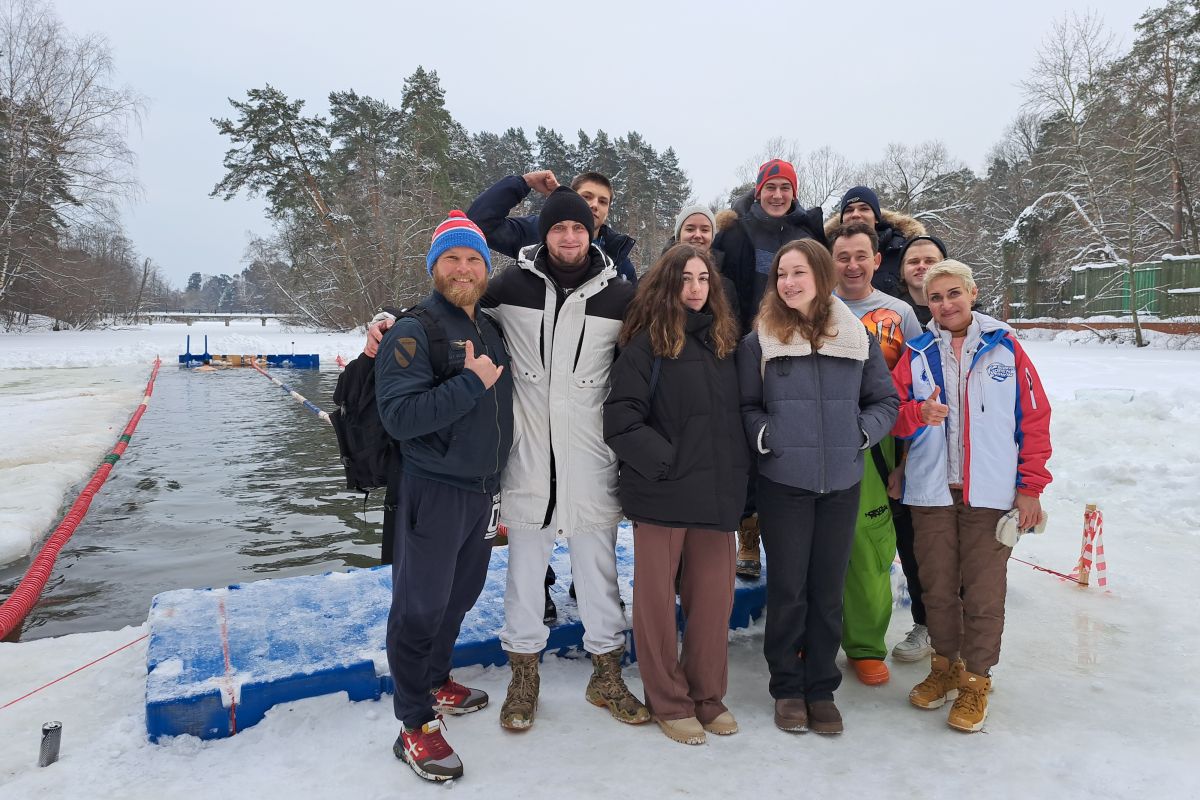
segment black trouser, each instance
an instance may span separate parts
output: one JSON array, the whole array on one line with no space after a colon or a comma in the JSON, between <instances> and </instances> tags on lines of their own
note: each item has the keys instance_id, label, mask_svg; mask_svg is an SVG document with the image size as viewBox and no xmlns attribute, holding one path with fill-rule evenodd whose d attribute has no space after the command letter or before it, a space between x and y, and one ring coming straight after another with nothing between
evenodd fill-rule
<instances>
[{"instance_id":1,"label":"black trouser","mask_svg":"<svg viewBox=\"0 0 1200 800\"><path fill-rule=\"evenodd\" d=\"M911 612L915 624L926 625L926 612L922 597L922 588L918 571L918 565L914 549L915 535L910 509L898 501L891 500L892 517L896 534L897 549L911 600Z\"/></svg>"},{"instance_id":2,"label":"black trouser","mask_svg":"<svg viewBox=\"0 0 1200 800\"><path fill-rule=\"evenodd\" d=\"M466 491L440 482L402 474L399 484L392 569L393 593L386 634L388 662L395 685L394 714L411 730L435 718L431 690L440 687L449 677L453 650L464 616L472 608L484 586L492 545L485 537L492 510L492 494Z\"/></svg>"},{"instance_id":3,"label":"black trouser","mask_svg":"<svg viewBox=\"0 0 1200 800\"><path fill-rule=\"evenodd\" d=\"M767 598L764 652L771 675L770 692L775 699L804 698L810 701L831 699L842 678L835 661L842 640L842 598L858 512L859 486L823 494L779 484L760 476L756 487L760 530L767 557Z\"/></svg>"}]
</instances>

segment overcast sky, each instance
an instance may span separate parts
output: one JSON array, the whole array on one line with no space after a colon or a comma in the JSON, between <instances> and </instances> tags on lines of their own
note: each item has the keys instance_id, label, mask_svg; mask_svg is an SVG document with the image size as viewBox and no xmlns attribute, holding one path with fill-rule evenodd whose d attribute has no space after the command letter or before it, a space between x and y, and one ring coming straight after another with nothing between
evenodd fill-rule
<instances>
[{"instance_id":1,"label":"overcast sky","mask_svg":"<svg viewBox=\"0 0 1200 800\"><path fill-rule=\"evenodd\" d=\"M1095 9L1126 45L1149 1L1013 0L1005 4L892 2L758 3L753 2L453 3L321 2L250 2L154 3L129 0L59 0L54 6L69 31L107 36L119 81L148 98L147 115L132 136L144 197L125 211L125 225L139 252L155 261L169 280L181 288L188 275L240 272L248 234L270 232L259 200L210 198L228 142L217 134L209 118L231 116L228 99L269 83L294 99L306 99L306 113L325 113L328 92L352 89L399 106L403 81L418 65L438 71L449 111L471 132L523 127L531 137L538 124L556 128L572 142L576 131L640 132L659 150L674 146L699 198L707 200L734 185L736 168L775 135L798 140L808 150L828 144L855 162L878 158L887 143L942 139L951 153L977 170L1021 106L1019 82L1027 75L1043 37L1063 14Z\"/></svg>"}]
</instances>

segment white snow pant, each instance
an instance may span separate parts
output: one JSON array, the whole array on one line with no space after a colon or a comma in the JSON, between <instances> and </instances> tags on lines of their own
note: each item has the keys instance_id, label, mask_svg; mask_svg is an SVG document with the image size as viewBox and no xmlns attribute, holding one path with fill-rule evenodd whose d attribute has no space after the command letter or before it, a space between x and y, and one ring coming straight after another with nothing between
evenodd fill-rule
<instances>
[{"instance_id":1,"label":"white snow pant","mask_svg":"<svg viewBox=\"0 0 1200 800\"><path fill-rule=\"evenodd\" d=\"M617 580L616 553L617 527L610 530L588 533L576 533L566 538L570 555L572 576L576 592L579 615L584 628L583 642L586 651L593 654L607 653L625 645L625 631L628 626L621 606ZM524 654L543 652L547 644L549 629L543 621L545 608L545 575L555 543L557 530L556 519L550 525L539 531L509 530L509 554L505 600L505 624L499 636L505 651Z\"/></svg>"}]
</instances>

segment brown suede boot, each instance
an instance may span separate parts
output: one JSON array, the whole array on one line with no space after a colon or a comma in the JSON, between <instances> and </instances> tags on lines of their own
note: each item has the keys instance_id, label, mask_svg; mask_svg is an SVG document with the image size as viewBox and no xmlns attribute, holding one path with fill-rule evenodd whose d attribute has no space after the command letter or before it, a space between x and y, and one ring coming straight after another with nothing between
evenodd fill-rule
<instances>
[{"instance_id":1,"label":"brown suede boot","mask_svg":"<svg viewBox=\"0 0 1200 800\"><path fill-rule=\"evenodd\" d=\"M912 705L925 709L933 709L941 707L948 699L953 699L957 696L959 675L963 669L963 663L960 658L951 664L947 657L936 654L931 655L931 670L928 676L910 691L909 698Z\"/></svg>"},{"instance_id":2,"label":"brown suede boot","mask_svg":"<svg viewBox=\"0 0 1200 800\"><path fill-rule=\"evenodd\" d=\"M530 727L534 721L540 689L540 678L538 670L540 653L523 654L507 652L512 675L506 697L500 711L500 723L503 728L510 730L524 730Z\"/></svg>"},{"instance_id":3,"label":"brown suede boot","mask_svg":"<svg viewBox=\"0 0 1200 800\"><path fill-rule=\"evenodd\" d=\"M754 580L760 578L761 570L760 551L759 546L760 536L758 515L754 514L741 520L737 534L739 547L736 558L735 571L738 577Z\"/></svg>"},{"instance_id":4,"label":"brown suede boot","mask_svg":"<svg viewBox=\"0 0 1200 800\"><path fill-rule=\"evenodd\" d=\"M808 721L809 729L813 732L821 734L840 734L844 730L842 717L833 700L819 700L807 703Z\"/></svg>"},{"instance_id":5,"label":"brown suede boot","mask_svg":"<svg viewBox=\"0 0 1200 800\"><path fill-rule=\"evenodd\" d=\"M952 728L969 733L980 731L987 716L988 704L987 696L991 686L991 678L968 672L964 668L959 675L958 684L958 695L953 704L946 723Z\"/></svg>"},{"instance_id":6,"label":"brown suede boot","mask_svg":"<svg viewBox=\"0 0 1200 800\"><path fill-rule=\"evenodd\" d=\"M651 716L648 710L629 690L623 680L621 673L621 664L625 651L623 646L608 653L592 655L593 673L585 692L586 699L595 706L607 708L612 716L619 721L631 724L642 724L650 721Z\"/></svg>"}]
</instances>

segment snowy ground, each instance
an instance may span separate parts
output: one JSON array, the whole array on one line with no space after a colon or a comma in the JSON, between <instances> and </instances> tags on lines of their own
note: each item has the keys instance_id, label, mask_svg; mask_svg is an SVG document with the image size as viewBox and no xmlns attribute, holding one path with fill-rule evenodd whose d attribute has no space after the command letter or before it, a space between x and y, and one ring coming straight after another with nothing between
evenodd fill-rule
<instances>
[{"instance_id":1,"label":"snowy ground","mask_svg":"<svg viewBox=\"0 0 1200 800\"><path fill-rule=\"evenodd\" d=\"M1067 336L1027 345L1054 402L1052 484L1044 502L1051 516L1047 534L1021 540L1016 556L1067 572L1078 554L1083 504L1096 501L1104 512L1110 590L1082 589L1015 562L1010 565L1008 628L985 733L967 737L946 729L943 711L921 712L907 705L906 691L925 674L920 665L894 665L890 684L868 689L849 677L838 694L848 732L837 738L785 734L773 729L759 626L733 634L728 702L743 732L693 749L669 741L654 727L626 728L583 701L587 661L550 658L544 666L538 723L527 734L507 735L496 723L506 669L464 669L456 677L488 690L495 702L478 715L448 720L448 739L463 756L467 775L452 788L465 796L658 795L736 796L746 793L904 797L1200 798L1200 777L1194 767L1200 697L1185 678L1200 656L1200 625L1191 578L1200 571L1200 427L1195 420L1200 383L1200 351L1100 346ZM160 797L181 792L197 797L399 797L430 790L389 752L397 731L389 700L351 704L338 695L276 707L261 724L225 741L202 742L185 736L156 746L144 740L144 641L0 712L0 797ZM66 471L61 441L69 437L78 462L63 486L86 477L137 403L153 353L176 356L185 332L202 333L205 327L155 326L151 330L0 337L0 395L6 402L1 424L0 537L17 521L36 531L35 519L54 517L62 488L33 493L45 476L25 474L38 463ZM144 627L0 645L0 706L144 634ZM275 350L294 339L298 351L353 357L363 337L266 331L210 325L210 352L219 352L219 335L260 338ZM36 768L39 725L53 718L64 722L62 760L47 769ZM898 612L888 642L900 639L911 621ZM12 371L54 365L81 369L25 374ZM629 681L640 691L635 667Z\"/></svg>"}]
</instances>

